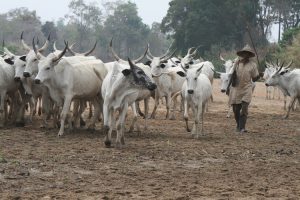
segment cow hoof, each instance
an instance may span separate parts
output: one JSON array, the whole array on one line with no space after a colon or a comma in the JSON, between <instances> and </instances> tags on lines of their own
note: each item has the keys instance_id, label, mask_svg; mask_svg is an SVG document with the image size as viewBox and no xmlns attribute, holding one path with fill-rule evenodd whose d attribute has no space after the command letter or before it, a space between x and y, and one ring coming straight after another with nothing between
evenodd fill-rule
<instances>
[{"instance_id":1,"label":"cow hoof","mask_svg":"<svg viewBox=\"0 0 300 200\"><path fill-rule=\"evenodd\" d=\"M62 137L63 135L63 133L59 132L58 135L58 137Z\"/></svg>"},{"instance_id":2,"label":"cow hoof","mask_svg":"<svg viewBox=\"0 0 300 200\"><path fill-rule=\"evenodd\" d=\"M15 126L16 124L16 127L24 127L25 126L25 122L16 122Z\"/></svg>"},{"instance_id":3,"label":"cow hoof","mask_svg":"<svg viewBox=\"0 0 300 200\"><path fill-rule=\"evenodd\" d=\"M107 148L111 148L112 146L111 145L111 141L108 141L108 140L104 142L105 144L106 149Z\"/></svg>"}]
</instances>

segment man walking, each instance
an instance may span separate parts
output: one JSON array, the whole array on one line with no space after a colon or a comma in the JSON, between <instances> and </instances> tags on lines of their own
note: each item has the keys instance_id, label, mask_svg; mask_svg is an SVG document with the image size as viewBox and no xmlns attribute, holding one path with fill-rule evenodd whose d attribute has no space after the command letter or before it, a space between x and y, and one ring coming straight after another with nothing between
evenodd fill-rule
<instances>
[{"instance_id":1,"label":"man walking","mask_svg":"<svg viewBox=\"0 0 300 200\"><path fill-rule=\"evenodd\" d=\"M248 44L243 49L237 52L238 57L239 55L239 60L235 63L234 68L234 72L232 76L231 82L230 95L230 99L229 101L232 106L237 126L236 130L241 133L247 133L246 127L246 123L248 114L248 107L251 101L253 90L253 82L257 81L260 77L254 57L255 57L255 54Z\"/></svg>"}]
</instances>

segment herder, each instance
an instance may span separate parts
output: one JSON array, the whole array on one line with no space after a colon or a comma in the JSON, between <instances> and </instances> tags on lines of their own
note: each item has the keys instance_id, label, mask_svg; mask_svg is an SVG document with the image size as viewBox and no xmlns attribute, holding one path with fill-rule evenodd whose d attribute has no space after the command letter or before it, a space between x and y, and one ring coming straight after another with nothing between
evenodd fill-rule
<instances>
[{"instance_id":1,"label":"herder","mask_svg":"<svg viewBox=\"0 0 300 200\"><path fill-rule=\"evenodd\" d=\"M230 99L229 101L232 106L237 126L236 130L241 133L245 133L247 132L246 128L246 124L248 112L248 107L251 101L253 90L253 82L257 81L260 77L254 57L255 57L255 54L248 44L243 49L237 52L238 57L239 55L239 60L235 63L234 67L234 71L231 79L231 83L232 87L230 89Z\"/></svg>"}]
</instances>

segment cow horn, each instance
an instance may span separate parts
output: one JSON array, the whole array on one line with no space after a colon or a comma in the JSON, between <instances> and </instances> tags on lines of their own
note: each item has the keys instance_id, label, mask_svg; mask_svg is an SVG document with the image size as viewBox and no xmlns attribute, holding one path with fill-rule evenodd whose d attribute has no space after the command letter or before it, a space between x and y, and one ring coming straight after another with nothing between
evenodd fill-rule
<instances>
[{"instance_id":1,"label":"cow horn","mask_svg":"<svg viewBox=\"0 0 300 200\"><path fill-rule=\"evenodd\" d=\"M166 53L160 57L160 59L164 59L167 55L168 56L169 53L172 46L173 46L174 42L174 40L170 45ZM168 59L167 58L167 60L168 60Z\"/></svg>"},{"instance_id":2,"label":"cow horn","mask_svg":"<svg viewBox=\"0 0 300 200\"><path fill-rule=\"evenodd\" d=\"M65 43L65 47L63 51L55 58L51 61L56 62L60 60L65 54L68 48L68 42L64 41Z\"/></svg>"},{"instance_id":3,"label":"cow horn","mask_svg":"<svg viewBox=\"0 0 300 200\"><path fill-rule=\"evenodd\" d=\"M56 41L54 41L53 46L54 51L58 51L58 50L56 46Z\"/></svg>"},{"instance_id":4,"label":"cow horn","mask_svg":"<svg viewBox=\"0 0 300 200\"><path fill-rule=\"evenodd\" d=\"M202 66L197 69L197 72L200 72L204 65L203 63Z\"/></svg>"},{"instance_id":5,"label":"cow horn","mask_svg":"<svg viewBox=\"0 0 300 200\"><path fill-rule=\"evenodd\" d=\"M219 55L220 60L222 60L223 62L227 62L226 61L222 56L220 52Z\"/></svg>"},{"instance_id":6,"label":"cow horn","mask_svg":"<svg viewBox=\"0 0 300 200\"><path fill-rule=\"evenodd\" d=\"M21 39L21 42L23 46L26 50L30 51L31 49L25 42L23 38L23 35L24 31L22 31L20 39Z\"/></svg>"},{"instance_id":7,"label":"cow horn","mask_svg":"<svg viewBox=\"0 0 300 200\"><path fill-rule=\"evenodd\" d=\"M190 49L189 47L187 54L191 54L191 51L196 47L191 47Z\"/></svg>"},{"instance_id":8,"label":"cow horn","mask_svg":"<svg viewBox=\"0 0 300 200\"><path fill-rule=\"evenodd\" d=\"M87 56L92 53L95 49L97 45L97 41L96 41L92 49L91 50L84 53L82 54L85 56Z\"/></svg>"},{"instance_id":9,"label":"cow horn","mask_svg":"<svg viewBox=\"0 0 300 200\"><path fill-rule=\"evenodd\" d=\"M154 57L150 50L150 47L147 52L147 58L150 60L152 60ZM149 44L148 45L149 47Z\"/></svg>"},{"instance_id":10,"label":"cow horn","mask_svg":"<svg viewBox=\"0 0 300 200\"><path fill-rule=\"evenodd\" d=\"M138 58L133 61L134 63L138 63L139 62L146 56L149 49L149 45L148 43L145 51L143 55L142 55Z\"/></svg>"},{"instance_id":11,"label":"cow horn","mask_svg":"<svg viewBox=\"0 0 300 200\"><path fill-rule=\"evenodd\" d=\"M112 38L110 42L109 48L112 54L117 61L121 60L121 58L117 55L112 46L113 38Z\"/></svg>"},{"instance_id":12,"label":"cow horn","mask_svg":"<svg viewBox=\"0 0 300 200\"><path fill-rule=\"evenodd\" d=\"M50 38L50 34L49 34L47 39L43 46L39 49L38 48L38 52L42 52L42 51L46 50L49 44Z\"/></svg>"},{"instance_id":13,"label":"cow horn","mask_svg":"<svg viewBox=\"0 0 300 200\"><path fill-rule=\"evenodd\" d=\"M293 64L293 60L292 60L287 64L288 65L283 68L288 68Z\"/></svg>"},{"instance_id":14,"label":"cow horn","mask_svg":"<svg viewBox=\"0 0 300 200\"><path fill-rule=\"evenodd\" d=\"M177 49L175 49L170 55L164 58L161 62L162 62L166 61L172 57L174 57L172 56L176 53Z\"/></svg>"}]
</instances>

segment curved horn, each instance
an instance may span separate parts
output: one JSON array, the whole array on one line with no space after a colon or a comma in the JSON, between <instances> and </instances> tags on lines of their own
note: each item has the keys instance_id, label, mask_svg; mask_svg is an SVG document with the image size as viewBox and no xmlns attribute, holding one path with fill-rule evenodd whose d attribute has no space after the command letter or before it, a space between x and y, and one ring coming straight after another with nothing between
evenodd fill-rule
<instances>
[{"instance_id":1,"label":"curved horn","mask_svg":"<svg viewBox=\"0 0 300 200\"><path fill-rule=\"evenodd\" d=\"M283 68L288 68L293 64L293 60L291 60L290 63L286 64L288 65Z\"/></svg>"},{"instance_id":2,"label":"curved horn","mask_svg":"<svg viewBox=\"0 0 300 200\"><path fill-rule=\"evenodd\" d=\"M141 61L146 55L149 49L149 45L148 43L145 51L143 55L142 55L138 58L132 61L135 63L137 63Z\"/></svg>"},{"instance_id":3,"label":"curved horn","mask_svg":"<svg viewBox=\"0 0 300 200\"><path fill-rule=\"evenodd\" d=\"M42 52L42 51L46 50L49 44L50 38L50 34L49 34L47 39L43 46L39 49L38 48L38 52Z\"/></svg>"},{"instance_id":4,"label":"curved horn","mask_svg":"<svg viewBox=\"0 0 300 200\"><path fill-rule=\"evenodd\" d=\"M112 54L117 61L121 60L121 58L117 55L112 46L113 37L110 42L109 48Z\"/></svg>"},{"instance_id":5,"label":"curved horn","mask_svg":"<svg viewBox=\"0 0 300 200\"><path fill-rule=\"evenodd\" d=\"M73 46L77 43L74 43L69 46L68 47L68 53L69 51L71 55L72 53L72 56L76 56L81 55L80 53L76 53L76 52L72 50ZM65 43L67 42L65 41L64 41Z\"/></svg>"},{"instance_id":6,"label":"curved horn","mask_svg":"<svg viewBox=\"0 0 300 200\"><path fill-rule=\"evenodd\" d=\"M68 48L68 42L64 41L65 43L65 47L63 51L55 58L51 61L56 62L60 60L65 54Z\"/></svg>"},{"instance_id":7,"label":"curved horn","mask_svg":"<svg viewBox=\"0 0 300 200\"><path fill-rule=\"evenodd\" d=\"M23 46L26 50L30 51L31 49L25 42L23 38L23 35L24 31L22 31L20 39L21 39L21 42Z\"/></svg>"},{"instance_id":8,"label":"curved horn","mask_svg":"<svg viewBox=\"0 0 300 200\"><path fill-rule=\"evenodd\" d=\"M147 58L150 60L152 60L154 57L151 52L150 49L150 47L147 52ZM149 47L149 42L148 45Z\"/></svg>"},{"instance_id":9,"label":"curved horn","mask_svg":"<svg viewBox=\"0 0 300 200\"><path fill-rule=\"evenodd\" d=\"M164 59L167 55L168 56L169 53L171 48L174 43L174 40L169 47L167 51L164 55L160 56L160 59Z\"/></svg>"},{"instance_id":10,"label":"curved horn","mask_svg":"<svg viewBox=\"0 0 300 200\"><path fill-rule=\"evenodd\" d=\"M222 60L223 62L227 62L226 61L222 56L220 52L219 55L220 60Z\"/></svg>"},{"instance_id":11,"label":"curved horn","mask_svg":"<svg viewBox=\"0 0 300 200\"><path fill-rule=\"evenodd\" d=\"M83 53L84 56L88 56L90 54L95 50L97 43L97 41L96 41L93 47L90 51Z\"/></svg>"},{"instance_id":12,"label":"curved horn","mask_svg":"<svg viewBox=\"0 0 300 200\"><path fill-rule=\"evenodd\" d=\"M175 49L170 55L164 58L161 62L162 62L166 61L172 57L174 57L172 56L176 53L177 49Z\"/></svg>"},{"instance_id":13,"label":"curved horn","mask_svg":"<svg viewBox=\"0 0 300 200\"><path fill-rule=\"evenodd\" d=\"M53 46L54 51L58 51L58 50L56 46L56 41L54 41Z\"/></svg>"},{"instance_id":14,"label":"curved horn","mask_svg":"<svg viewBox=\"0 0 300 200\"><path fill-rule=\"evenodd\" d=\"M8 56L13 57L16 55L14 54L5 47L3 48L4 52L4 54L5 52Z\"/></svg>"},{"instance_id":15,"label":"curved horn","mask_svg":"<svg viewBox=\"0 0 300 200\"><path fill-rule=\"evenodd\" d=\"M191 54L191 51L196 47L191 47L190 49L189 47L187 54Z\"/></svg>"},{"instance_id":16,"label":"curved horn","mask_svg":"<svg viewBox=\"0 0 300 200\"><path fill-rule=\"evenodd\" d=\"M197 72L200 72L204 65L203 63L202 66L197 69Z\"/></svg>"}]
</instances>

